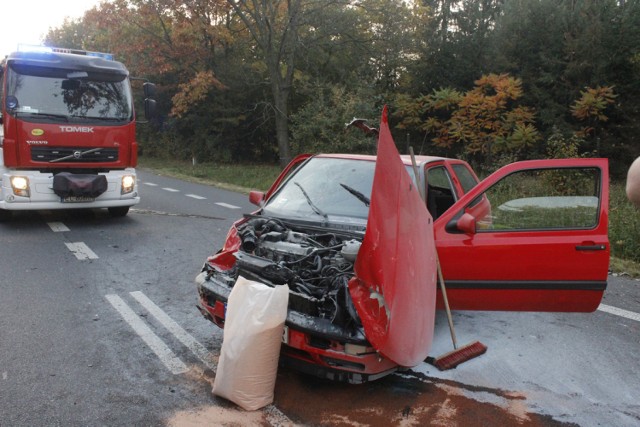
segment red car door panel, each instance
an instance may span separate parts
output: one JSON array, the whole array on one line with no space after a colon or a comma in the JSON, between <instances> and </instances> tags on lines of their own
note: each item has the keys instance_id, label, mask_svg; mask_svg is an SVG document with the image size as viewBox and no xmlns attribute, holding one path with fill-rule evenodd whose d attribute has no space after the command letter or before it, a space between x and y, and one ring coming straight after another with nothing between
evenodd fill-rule
<instances>
[{"instance_id":1,"label":"red car door panel","mask_svg":"<svg viewBox=\"0 0 640 427\"><path fill-rule=\"evenodd\" d=\"M564 159L521 162L506 166L489 177L464 196L433 225L451 308L465 310L493 310L590 312L598 307L607 283L609 248L607 233L608 213L608 164L606 159Z\"/></svg>"}]
</instances>

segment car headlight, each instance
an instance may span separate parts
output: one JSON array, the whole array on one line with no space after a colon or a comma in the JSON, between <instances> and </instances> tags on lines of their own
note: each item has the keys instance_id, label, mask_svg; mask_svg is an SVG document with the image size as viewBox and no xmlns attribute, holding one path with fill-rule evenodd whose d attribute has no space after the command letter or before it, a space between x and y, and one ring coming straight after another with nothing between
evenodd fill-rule
<instances>
[{"instance_id":1,"label":"car headlight","mask_svg":"<svg viewBox=\"0 0 640 427\"><path fill-rule=\"evenodd\" d=\"M14 195L25 197L30 197L29 181L27 177L19 176L12 176L10 181Z\"/></svg>"},{"instance_id":2,"label":"car headlight","mask_svg":"<svg viewBox=\"0 0 640 427\"><path fill-rule=\"evenodd\" d=\"M126 194L130 193L134 190L135 184L135 176L131 175L126 175L122 177L121 195L122 194Z\"/></svg>"}]
</instances>

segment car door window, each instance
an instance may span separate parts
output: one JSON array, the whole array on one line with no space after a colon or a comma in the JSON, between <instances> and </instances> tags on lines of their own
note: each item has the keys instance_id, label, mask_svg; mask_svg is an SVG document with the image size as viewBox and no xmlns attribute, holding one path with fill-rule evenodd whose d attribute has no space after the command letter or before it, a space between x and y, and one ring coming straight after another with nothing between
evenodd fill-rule
<instances>
[{"instance_id":1,"label":"car door window","mask_svg":"<svg viewBox=\"0 0 640 427\"><path fill-rule=\"evenodd\" d=\"M463 189L465 194L474 187L478 184L477 179L473 176L468 167L462 164L453 164L451 165Z\"/></svg>"},{"instance_id":2,"label":"car door window","mask_svg":"<svg viewBox=\"0 0 640 427\"><path fill-rule=\"evenodd\" d=\"M433 218L436 219L450 207L454 204L457 199L452 182L450 178L449 174L444 166L438 166L427 169L427 207Z\"/></svg>"},{"instance_id":3,"label":"car door window","mask_svg":"<svg viewBox=\"0 0 640 427\"><path fill-rule=\"evenodd\" d=\"M515 231L524 230L583 229L591 229L598 225L600 177L600 170L596 168L567 168L561 169L527 170L514 173L505 177L490 188L485 194L492 208L484 210L482 217L477 218L476 227L477 232Z\"/></svg>"}]
</instances>

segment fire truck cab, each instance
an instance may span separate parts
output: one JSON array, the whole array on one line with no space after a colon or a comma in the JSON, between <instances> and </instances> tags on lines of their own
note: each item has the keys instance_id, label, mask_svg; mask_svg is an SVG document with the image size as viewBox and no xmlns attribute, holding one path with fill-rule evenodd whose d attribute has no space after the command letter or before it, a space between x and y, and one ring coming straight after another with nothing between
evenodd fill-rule
<instances>
[{"instance_id":1,"label":"fire truck cab","mask_svg":"<svg viewBox=\"0 0 640 427\"><path fill-rule=\"evenodd\" d=\"M13 211L28 210L84 208L107 208L112 216L125 216L131 206L140 202L136 177L137 153L134 106L129 73L123 64L114 60L112 54L37 46L19 46L17 51L7 56L0 69L2 84L0 88L2 130L0 136L0 219L8 219ZM150 118L155 108L155 85L144 82L145 114Z\"/></svg>"}]
</instances>

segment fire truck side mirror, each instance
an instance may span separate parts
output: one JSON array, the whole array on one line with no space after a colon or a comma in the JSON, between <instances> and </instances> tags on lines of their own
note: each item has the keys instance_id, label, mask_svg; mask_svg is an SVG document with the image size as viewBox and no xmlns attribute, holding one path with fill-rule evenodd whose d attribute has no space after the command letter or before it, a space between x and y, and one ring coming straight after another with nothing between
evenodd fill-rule
<instances>
[{"instance_id":1,"label":"fire truck side mirror","mask_svg":"<svg viewBox=\"0 0 640 427\"><path fill-rule=\"evenodd\" d=\"M155 117L156 111L156 102L154 99L146 98L144 102L145 114L146 119L148 120L154 117Z\"/></svg>"},{"instance_id":2,"label":"fire truck side mirror","mask_svg":"<svg viewBox=\"0 0 640 427\"><path fill-rule=\"evenodd\" d=\"M145 98L155 98L156 96L156 87L154 83L146 82L144 83L143 84L143 89Z\"/></svg>"}]
</instances>

